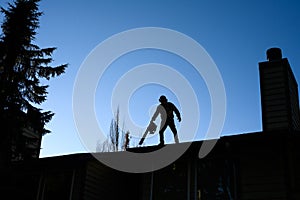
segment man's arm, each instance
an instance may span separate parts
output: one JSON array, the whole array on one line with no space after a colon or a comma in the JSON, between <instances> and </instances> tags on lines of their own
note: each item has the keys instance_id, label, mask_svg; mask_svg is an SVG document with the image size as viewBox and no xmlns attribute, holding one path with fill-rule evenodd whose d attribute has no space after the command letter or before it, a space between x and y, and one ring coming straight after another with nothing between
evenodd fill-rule
<instances>
[{"instance_id":1,"label":"man's arm","mask_svg":"<svg viewBox=\"0 0 300 200\"><path fill-rule=\"evenodd\" d=\"M153 117L152 117L151 121L155 121L155 120L157 117L159 113L159 106L158 106L154 114L153 113Z\"/></svg>"},{"instance_id":2,"label":"man's arm","mask_svg":"<svg viewBox=\"0 0 300 200\"><path fill-rule=\"evenodd\" d=\"M181 121L181 116L179 111L175 105L173 103L173 109L177 117L179 122Z\"/></svg>"}]
</instances>

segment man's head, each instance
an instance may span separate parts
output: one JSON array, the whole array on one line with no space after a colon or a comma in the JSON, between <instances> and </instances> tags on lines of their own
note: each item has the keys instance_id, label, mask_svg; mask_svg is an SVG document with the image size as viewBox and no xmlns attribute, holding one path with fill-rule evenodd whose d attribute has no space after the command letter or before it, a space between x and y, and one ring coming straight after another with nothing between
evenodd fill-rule
<instances>
[{"instance_id":1,"label":"man's head","mask_svg":"<svg viewBox=\"0 0 300 200\"><path fill-rule=\"evenodd\" d=\"M162 95L161 97L160 95L159 102L164 103L166 103L168 101L166 97L167 96Z\"/></svg>"}]
</instances>

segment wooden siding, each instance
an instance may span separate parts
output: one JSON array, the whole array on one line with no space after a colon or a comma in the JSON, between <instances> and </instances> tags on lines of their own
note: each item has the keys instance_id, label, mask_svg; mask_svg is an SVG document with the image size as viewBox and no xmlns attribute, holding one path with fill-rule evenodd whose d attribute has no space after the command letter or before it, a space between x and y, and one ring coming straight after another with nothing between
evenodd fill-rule
<instances>
[{"instance_id":1,"label":"wooden siding","mask_svg":"<svg viewBox=\"0 0 300 200\"><path fill-rule=\"evenodd\" d=\"M288 70L288 76L289 90L288 90L290 98L291 113L293 130L300 130L300 116L299 105L299 101L298 86L293 73L291 69L289 67Z\"/></svg>"},{"instance_id":2,"label":"wooden siding","mask_svg":"<svg viewBox=\"0 0 300 200\"><path fill-rule=\"evenodd\" d=\"M263 199L282 200L286 199L286 186L284 178L285 176L284 171L282 165L281 159L276 157L275 158L265 157L267 156L260 153L256 155L249 155L241 158L241 172L240 176L241 184L240 182L241 192L241 196L240 194L242 200L254 200Z\"/></svg>"},{"instance_id":3,"label":"wooden siding","mask_svg":"<svg viewBox=\"0 0 300 200\"><path fill-rule=\"evenodd\" d=\"M125 199L129 198L136 199L139 197L140 193L139 187L139 183L137 175L118 171L110 168L104 165L94 158L93 160L87 162L86 169L86 173L84 183L83 199L86 200L112 199Z\"/></svg>"},{"instance_id":4,"label":"wooden siding","mask_svg":"<svg viewBox=\"0 0 300 200\"><path fill-rule=\"evenodd\" d=\"M239 162L239 172L238 176L239 182L239 199L244 200L264 200L268 199L273 200L284 200L289 199L289 181L287 172L289 171L288 166L287 149L287 145L285 137L280 138L279 136L274 135L274 139L270 140L269 137L264 137L262 134L262 137L255 140L244 140L241 147L240 145L238 156Z\"/></svg>"},{"instance_id":5,"label":"wooden siding","mask_svg":"<svg viewBox=\"0 0 300 200\"><path fill-rule=\"evenodd\" d=\"M260 80L261 94L262 114L263 120L263 129L266 131L290 129L293 130L299 130L300 128L299 100L298 93L298 88L297 83L294 76L287 59L284 59L276 61L268 62L263 62L259 63Z\"/></svg>"}]
</instances>

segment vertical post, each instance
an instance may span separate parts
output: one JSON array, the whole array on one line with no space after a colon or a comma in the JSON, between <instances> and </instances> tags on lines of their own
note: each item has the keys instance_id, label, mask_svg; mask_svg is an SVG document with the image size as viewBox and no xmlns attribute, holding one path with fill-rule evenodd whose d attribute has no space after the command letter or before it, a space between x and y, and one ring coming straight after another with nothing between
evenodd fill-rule
<instances>
[{"instance_id":1,"label":"vertical post","mask_svg":"<svg viewBox=\"0 0 300 200\"><path fill-rule=\"evenodd\" d=\"M74 168L72 171L72 177L70 189L70 195L68 196L70 196L69 200L72 200L73 196L74 185L75 179L76 171Z\"/></svg>"},{"instance_id":2,"label":"vertical post","mask_svg":"<svg viewBox=\"0 0 300 200\"><path fill-rule=\"evenodd\" d=\"M198 163L197 165L198 161L197 157L194 161L194 167L193 165L194 173L194 199L197 200L198 193L197 189L198 187L197 188L198 180L198 175L197 171L198 173L197 169Z\"/></svg>"},{"instance_id":3,"label":"vertical post","mask_svg":"<svg viewBox=\"0 0 300 200\"><path fill-rule=\"evenodd\" d=\"M152 170L151 175L150 188L150 200L154 199L153 198L153 181L154 177L154 173Z\"/></svg>"},{"instance_id":4,"label":"vertical post","mask_svg":"<svg viewBox=\"0 0 300 200\"><path fill-rule=\"evenodd\" d=\"M191 162L189 159L187 167L187 199L190 200L191 185Z\"/></svg>"},{"instance_id":5,"label":"vertical post","mask_svg":"<svg viewBox=\"0 0 300 200\"><path fill-rule=\"evenodd\" d=\"M45 177L44 172L42 172L40 177L39 182L37 194L37 198L35 199L39 200L43 200L44 198L44 196L45 182L44 175Z\"/></svg>"}]
</instances>

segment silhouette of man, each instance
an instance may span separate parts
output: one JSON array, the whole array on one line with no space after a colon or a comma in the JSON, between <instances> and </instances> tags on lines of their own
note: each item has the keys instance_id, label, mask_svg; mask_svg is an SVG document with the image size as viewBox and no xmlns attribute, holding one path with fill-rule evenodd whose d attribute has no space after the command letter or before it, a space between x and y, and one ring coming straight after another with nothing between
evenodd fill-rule
<instances>
[{"instance_id":1,"label":"silhouette of man","mask_svg":"<svg viewBox=\"0 0 300 200\"><path fill-rule=\"evenodd\" d=\"M161 117L161 122L159 134L160 136L160 144L158 145L164 145L164 132L166 129L168 125L169 127L173 133L174 137L175 143L179 143L178 135L177 134L177 130L175 126L174 120L174 116L173 112L175 112L176 115L179 122L181 122L181 118L180 113L174 104L170 102L167 101L169 100L165 97L167 96L162 95L159 99L160 105L159 104L153 116L151 121L155 121L155 120L159 113Z\"/></svg>"}]
</instances>

